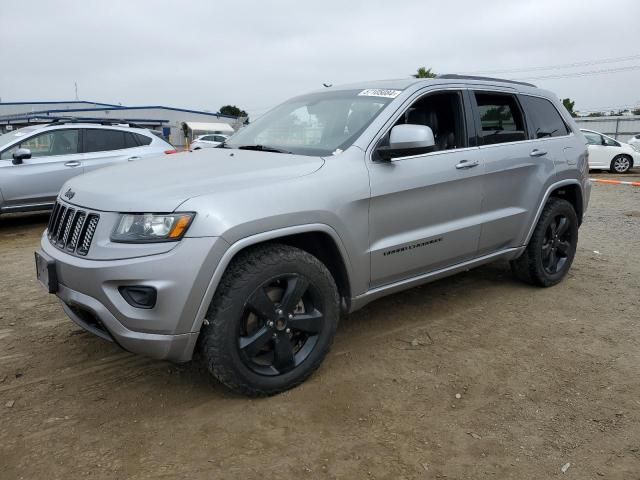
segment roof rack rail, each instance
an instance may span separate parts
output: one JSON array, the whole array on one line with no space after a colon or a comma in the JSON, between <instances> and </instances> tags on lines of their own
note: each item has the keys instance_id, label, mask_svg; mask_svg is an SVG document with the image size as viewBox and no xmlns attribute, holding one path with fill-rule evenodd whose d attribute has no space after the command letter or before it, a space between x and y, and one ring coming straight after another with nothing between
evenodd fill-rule
<instances>
[{"instance_id":1,"label":"roof rack rail","mask_svg":"<svg viewBox=\"0 0 640 480\"><path fill-rule=\"evenodd\" d=\"M536 87L536 85L529 83L520 81L503 79L499 78L492 77L476 76L467 75L451 74L445 74L441 75L438 75L437 78L442 79L453 79L470 80L491 81L495 81L503 83L507 83L516 84L533 87Z\"/></svg>"},{"instance_id":2,"label":"roof rack rail","mask_svg":"<svg viewBox=\"0 0 640 480\"><path fill-rule=\"evenodd\" d=\"M112 126L125 124L133 128L139 128L144 129L145 127L130 121L122 119L97 120L93 119L86 119L74 117L66 117L62 118L57 118L53 120L50 124L64 124L83 123L103 125L110 125Z\"/></svg>"}]
</instances>

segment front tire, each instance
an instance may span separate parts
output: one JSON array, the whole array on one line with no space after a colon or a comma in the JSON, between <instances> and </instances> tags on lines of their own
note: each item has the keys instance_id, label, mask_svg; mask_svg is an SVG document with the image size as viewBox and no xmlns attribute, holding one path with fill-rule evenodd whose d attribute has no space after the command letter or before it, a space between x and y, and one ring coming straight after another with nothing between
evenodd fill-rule
<instances>
[{"instance_id":1,"label":"front tire","mask_svg":"<svg viewBox=\"0 0 640 480\"><path fill-rule=\"evenodd\" d=\"M276 394L299 385L317 369L327 354L334 338L339 318L339 297L335 281L326 267L315 257L300 249L280 244L266 244L241 252L231 263L223 276L206 316L208 325L203 326L199 339L200 349L209 371L222 383L232 390L248 396L263 396Z\"/></svg>"},{"instance_id":2,"label":"front tire","mask_svg":"<svg viewBox=\"0 0 640 480\"><path fill-rule=\"evenodd\" d=\"M617 155L612 161L610 165L610 172L613 173L623 174L628 172L631 167L631 159L626 155Z\"/></svg>"},{"instance_id":3,"label":"front tire","mask_svg":"<svg viewBox=\"0 0 640 480\"><path fill-rule=\"evenodd\" d=\"M565 200L551 197L545 206L528 245L524 253L517 259L511 262L512 271L517 278L527 283L543 287L548 287L558 284L565 276L569 270L575 256L578 238L578 221L576 213L572 205Z\"/></svg>"}]
</instances>

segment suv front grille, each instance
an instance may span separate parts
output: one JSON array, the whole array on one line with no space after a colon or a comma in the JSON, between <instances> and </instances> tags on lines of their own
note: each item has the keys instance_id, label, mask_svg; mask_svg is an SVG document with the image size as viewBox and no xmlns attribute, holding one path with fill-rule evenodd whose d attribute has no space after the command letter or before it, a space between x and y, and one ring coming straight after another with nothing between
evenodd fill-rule
<instances>
[{"instance_id":1,"label":"suv front grille","mask_svg":"<svg viewBox=\"0 0 640 480\"><path fill-rule=\"evenodd\" d=\"M99 221L99 215L95 213L90 213L80 209L75 209L56 202L47 227L48 235L51 244L62 250L82 256L87 256Z\"/></svg>"}]
</instances>

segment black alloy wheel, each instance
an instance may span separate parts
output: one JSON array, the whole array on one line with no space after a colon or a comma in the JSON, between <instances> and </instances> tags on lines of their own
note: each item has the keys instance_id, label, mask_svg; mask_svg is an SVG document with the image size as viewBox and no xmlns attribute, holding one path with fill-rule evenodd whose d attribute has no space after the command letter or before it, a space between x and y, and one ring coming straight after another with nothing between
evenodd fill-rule
<instances>
[{"instance_id":1,"label":"black alloy wheel","mask_svg":"<svg viewBox=\"0 0 640 480\"><path fill-rule=\"evenodd\" d=\"M316 290L302 274L286 274L271 278L255 290L246 303L238 337L238 346L244 364L256 373L263 375L279 375L287 372L302 364L313 350L324 325L324 317L317 300L318 294Z\"/></svg>"}]
</instances>

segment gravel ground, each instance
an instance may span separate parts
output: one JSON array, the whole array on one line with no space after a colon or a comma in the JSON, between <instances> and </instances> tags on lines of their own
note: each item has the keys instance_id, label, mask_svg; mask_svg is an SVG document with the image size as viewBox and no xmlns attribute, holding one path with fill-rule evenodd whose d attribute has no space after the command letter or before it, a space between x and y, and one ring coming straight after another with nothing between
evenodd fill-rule
<instances>
[{"instance_id":1,"label":"gravel ground","mask_svg":"<svg viewBox=\"0 0 640 480\"><path fill-rule=\"evenodd\" d=\"M550 289L531 288L513 280L506 263L497 263L380 300L342 321L333 350L317 374L299 388L276 397L252 400L230 394L196 364L174 365L134 356L81 330L66 318L55 298L46 294L34 279L33 252L47 220L44 214L0 218L0 479L46 479L241 478L414 479L512 478L639 479L640 475L640 229L640 187L596 185L580 237L576 261L566 281ZM623 175L624 180L640 180L640 175Z\"/></svg>"}]
</instances>

